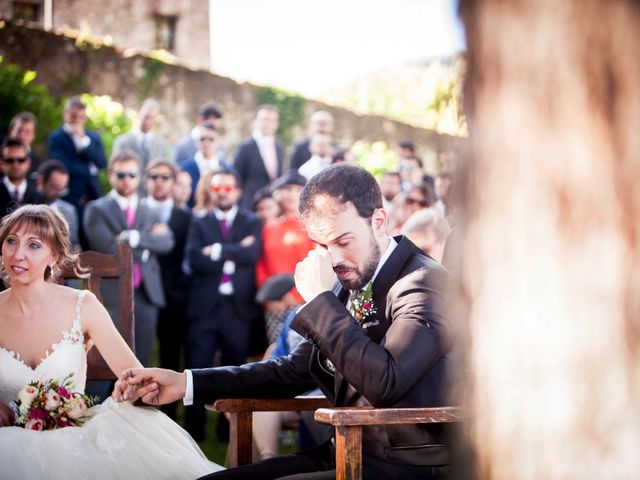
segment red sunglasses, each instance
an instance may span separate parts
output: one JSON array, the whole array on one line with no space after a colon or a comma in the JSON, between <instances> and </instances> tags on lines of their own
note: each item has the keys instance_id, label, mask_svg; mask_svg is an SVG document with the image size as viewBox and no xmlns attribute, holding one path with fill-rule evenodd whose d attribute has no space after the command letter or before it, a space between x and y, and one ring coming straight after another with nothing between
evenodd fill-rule
<instances>
[{"instance_id":1,"label":"red sunglasses","mask_svg":"<svg viewBox=\"0 0 640 480\"><path fill-rule=\"evenodd\" d=\"M209 187L211 191L218 193L220 192L224 192L228 193L233 191L236 187L235 185L217 185L215 186L211 186Z\"/></svg>"}]
</instances>

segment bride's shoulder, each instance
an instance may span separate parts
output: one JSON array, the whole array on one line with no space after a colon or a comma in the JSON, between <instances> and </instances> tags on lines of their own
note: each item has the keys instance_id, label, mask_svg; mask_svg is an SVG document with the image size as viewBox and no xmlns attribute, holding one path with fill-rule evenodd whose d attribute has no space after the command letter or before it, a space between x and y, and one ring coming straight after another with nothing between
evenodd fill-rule
<instances>
[{"instance_id":1,"label":"bride's shoulder","mask_svg":"<svg viewBox=\"0 0 640 480\"><path fill-rule=\"evenodd\" d=\"M81 290L62 285L54 284L50 285L51 293L57 298L63 300L65 304L69 303L75 305L79 302L81 296L83 296L82 305L91 304L95 302L99 303L95 295L90 290Z\"/></svg>"}]
</instances>

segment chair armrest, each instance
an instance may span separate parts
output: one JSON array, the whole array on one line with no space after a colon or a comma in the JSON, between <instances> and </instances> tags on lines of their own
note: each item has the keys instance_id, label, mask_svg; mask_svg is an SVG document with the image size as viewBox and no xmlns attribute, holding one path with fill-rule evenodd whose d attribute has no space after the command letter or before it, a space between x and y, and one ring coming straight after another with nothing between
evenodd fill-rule
<instances>
[{"instance_id":1,"label":"chair armrest","mask_svg":"<svg viewBox=\"0 0 640 480\"><path fill-rule=\"evenodd\" d=\"M433 407L411 408L385 408L363 407L337 407L333 408L319 408L315 413L314 417L317 422L338 426L394 424L446 423L463 421L463 413L461 407Z\"/></svg>"},{"instance_id":2,"label":"chair armrest","mask_svg":"<svg viewBox=\"0 0 640 480\"><path fill-rule=\"evenodd\" d=\"M262 411L308 411L331 406L329 402L324 396L299 396L294 398L282 399L223 399L215 401L212 405L207 405L207 408L223 413L232 413Z\"/></svg>"}]
</instances>

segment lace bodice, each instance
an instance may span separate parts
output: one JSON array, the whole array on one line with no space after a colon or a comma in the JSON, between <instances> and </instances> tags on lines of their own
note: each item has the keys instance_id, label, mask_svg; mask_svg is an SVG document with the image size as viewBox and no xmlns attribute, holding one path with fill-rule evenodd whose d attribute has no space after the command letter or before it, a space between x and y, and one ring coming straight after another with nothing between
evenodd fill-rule
<instances>
[{"instance_id":1,"label":"lace bodice","mask_svg":"<svg viewBox=\"0 0 640 480\"><path fill-rule=\"evenodd\" d=\"M22 360L19 353L0 347L0 401L6 403L16 399L18 393L24 386L33 381L43 379L61 379L74 372L73 380L76 392L84 392L86 380L86 353L84 349L84 337L81 325L80 309L87 291L83 290L78 293L74 320L71 329L62 333L62 339L52 345L38 365L33 369Z\"/></svg>"}]
</instances>

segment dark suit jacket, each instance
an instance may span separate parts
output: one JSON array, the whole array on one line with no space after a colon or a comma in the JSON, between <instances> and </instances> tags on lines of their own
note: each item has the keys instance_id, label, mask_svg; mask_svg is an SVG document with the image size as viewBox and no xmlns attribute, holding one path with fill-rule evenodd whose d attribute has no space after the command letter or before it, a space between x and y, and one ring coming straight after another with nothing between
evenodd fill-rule
<instances>
[{"instance_id":1,"label":"dark suit jacket","mask_svg":"<svg viewBox=\"0 0 640 480\"><path fill-rule=\"evenodd\" d=\"M136 248L132 249L134 262L140 265L143 279L142 286L150 301L156 306L161 307L165 305L165 299L157 254L166 253L170 251L174 244L173 234L169 232L161 235L152 235L149 230L160 221L156 213L143 202L139 201L136 213L136 220L133 229L140 231L140 243ZM117 252L117 236L123 231L128 229L124 213L116 201L108 194L86 205L83 223L90 248L99 252L112 254Z\"/></svg>"},{"instance_id":2,"label":"dark suit jacket","mask_svg":"<svg viewBox=\"0 0 640 480\"><path fill-rule=\"evenodd\" d=\"M459 348L454 336L451 321L444 313L447 273L438 263L427 257L405 237L397 237L398 245L380 271L373 285L373 301L378 311L364 321L375 324L364 328L357 324L345 307L347 293L340 286L333 292L325 292L304 306L291 324L292 328L307 338L287 357L236 367L193 370L194 401L209 401L219 398L295 396L318 385L335 406L371 405L380 407L441 406L451 401L446 396L456 370L449 357L454 348ZM363 450L383 459L425 465L446 465L450 459L443 433L448 426L436 425L393 425L382 427L368 427L364 429ZM325 365L325 357L335 365L335 374Z\"/></svg>"},{"instance_id":3,"label":"dark suit jacket","mask_svg":"<svg viewBox=\"0 0 640 480\"><path fill-rule=\"evenodd\" d=\"M239 205L247 209L251 209L254 195L259 189L269 185L271 181L268 174L259 150L257 143L253 137L249 137L241 142L236 150L233 165L239 176L242 183L243 195ZM283 174L284 148L280 143L276 141L276 149L278 164L278 168L277 177Z\"/></svg>"},{"instance_id":4,"label":"dark suit jacket","mask_svg":"<svg viewBox=\"0 0 640 480\"><path fill-rule=\"evenodd\" d=\"M185 302L188 294L189 286L189 278L182 270L186 242L191 216L190 212L174 207L172 211L167 225L171 230L173 234L175 243L173 248L167 253L158 255L158 261L161 269L163 286L167 303L168 304L175 302Z\"/></svg>"},{"instance_id":5,"label":"dark suit jacket","mask_svg":"<svg viewBox=\"0 0 640 480\"><path fill-rule=\"evenodd\" d=\"M15 210L18 206L11 197L6 187L2 181L0 181L0 218L4 217ZM28 181L26 190L20 205L31 204L42 204L46 203L46 199L42 194L38 192L36 187L33 182Z\"/></svg>"},{"instance_id":6,"label":"dark suit jacket","mask_svg":"<svg viewBox=\"0 0 640 480\"><path fill-rule=\"evenodd\" d=\"M102 194L97 177L90 172L90 163L94 164L98 169L106 169L107 163L104 150L100 136L96 132L86 131L86 135L90 137L91 142L87 148L78 153L72 138L61 127L48 136L48 158L59 160L64 163L69 172L69 194L63 199L77 206L81 206L91 200L98 198Z\"/></svg>"},{"instance_id":7,"label":"dark suit jacket","mask_svg":"<svg viewBox=\"0 0 640 480\"><path fill-rule=\"evenodd\" d=\"M256 287L255 278L255 265L261 253L262 248L261 235L262 226L260 220L251 212L240 208L230 228L227 238L223 239L220 223L212 212L201 218L193 217L187 239L186 254L193 273L190 299L187 314L191 317L215 317L215 309L220 296L218 289L222 275L223 265L226 260L235 261L235 271L231 279L234 291L233 298L240 314L245 318L252 318L259 314L259 307L255 302ZM220 260L214 261L202 253L202 248L215 243L222 244ZM252 235L256 241L250 246L240 246L241 240ZM226 319L214 319L222 321Z\"/></svg>"},{"instance_id":8,"label":"dark suit jacket","mask_svg":"<svg viewBox=\"0 0 640 480\"><path fill-rule=\"evenodd\" d=\"M295 145L294 150L290 158L289 169L296 170L311 158L311 153L309 150L310 138L306 138L301 141Z\"/></svg>"}]
</instances>

